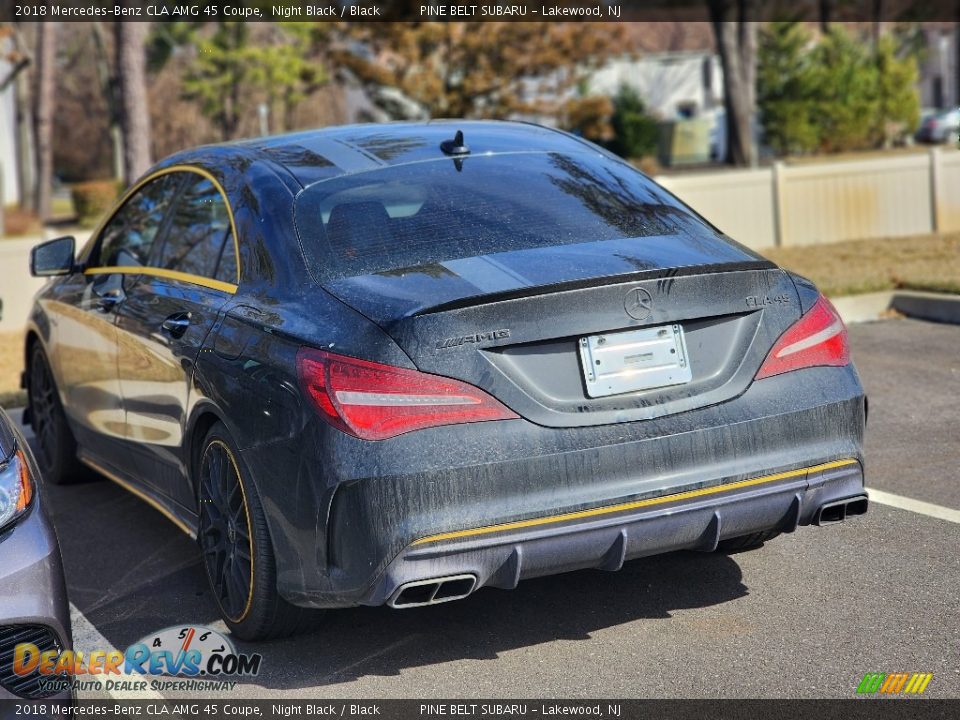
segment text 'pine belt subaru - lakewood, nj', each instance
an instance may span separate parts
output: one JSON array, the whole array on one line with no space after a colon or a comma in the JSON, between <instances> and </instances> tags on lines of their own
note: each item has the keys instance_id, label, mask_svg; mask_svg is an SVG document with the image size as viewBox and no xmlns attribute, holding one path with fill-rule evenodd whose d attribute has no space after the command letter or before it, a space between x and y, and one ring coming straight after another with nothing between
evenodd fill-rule
<instances>
[{"instance_id":1,"label":"text 'pine belt subaru - lakewood, nj'","mask_svg":"<svg viewBox=\"0 0 960 720\"><path fill-rule=\"evenodd\" d=\"M526 124L464 121L343 127L187 150L163 161L131 188L78 253L69 237L36 248L32 272L55 277L36 297L26 347L29 419L39 437L40 463L51 482L68 481L79 460L147 499L198 540L214 596L230 629L241 638L271 638L295 631L314 608L387 604L400 609L461 598L485 586L512 588L525 578L583 568L619 569L627 559L675 550L749 547L802 525L832 523L866 511L861 458L866 401L849 355L845 327L828 301L814 287L726 237L649 178L597 147L571 135Z\"/></svg>"}]
</instances>

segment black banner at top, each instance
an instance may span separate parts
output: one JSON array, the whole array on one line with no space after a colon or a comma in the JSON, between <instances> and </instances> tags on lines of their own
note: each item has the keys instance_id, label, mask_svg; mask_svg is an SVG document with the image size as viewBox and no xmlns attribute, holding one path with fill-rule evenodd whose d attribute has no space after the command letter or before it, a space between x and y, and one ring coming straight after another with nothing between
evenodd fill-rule
<instances>
[{"instance_id":1,"label":"black banner at top","mask_svg":"<svg viewBox=\"0 0 960 720\"><path fill-rule=\"evenodd\" d=\"M771 718L786 720L952 720L960 709L958 700L768 700L631 700L609 699L547 700L472 699L387 700L295 699L291 698L236 700L185 698L176 700L119 699L66 701L48 700L26 701L0 700L0 720L11 718L119 718L158 717L173 720L193 720L197 718L256 718L262 720L286 720L299 717L400 720L564 720L571 717L592 720L764 720Z\"/></svg>"},{"instance_id":2,"label":"black banner at top","mask_svg":"<svg viewBox=\"0 0 960 720\"><path fill-rule=\"evenodd\" d=\"M0 0L0 21L35 22L142 21L155 22L204 21L290 22L295 21L335 22L508 21L587 21L596 22L705 21L711 19L711 11L721 11L727 17L760 21L781 20L818 20L823 10L822 0L793 0L789 2L761 2L757 0L522 0L505 1L479 0L207 0L178 2L163 0ZM831 3L830 14L833 22L859 22L960 21L960 0L837 0Z\"/></svg>"}]
</instances>

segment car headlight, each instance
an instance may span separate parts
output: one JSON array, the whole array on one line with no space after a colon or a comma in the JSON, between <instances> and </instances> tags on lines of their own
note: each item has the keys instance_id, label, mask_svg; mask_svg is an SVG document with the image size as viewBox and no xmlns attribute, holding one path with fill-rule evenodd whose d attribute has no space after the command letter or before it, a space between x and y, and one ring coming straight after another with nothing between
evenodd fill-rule
<instances>
[{"instance_id":1,"label":"car headlight","mask_svg":"<svg viewBox=\"0 0 960 720\"><path fill-rule=\"evenodd\" d=\"M29 472L29 468L22 451L17 450L6 462L0 465L0 528L4 527L27 509L31 501L33 493L33 487Z\"/></svg>"}]
</instances>

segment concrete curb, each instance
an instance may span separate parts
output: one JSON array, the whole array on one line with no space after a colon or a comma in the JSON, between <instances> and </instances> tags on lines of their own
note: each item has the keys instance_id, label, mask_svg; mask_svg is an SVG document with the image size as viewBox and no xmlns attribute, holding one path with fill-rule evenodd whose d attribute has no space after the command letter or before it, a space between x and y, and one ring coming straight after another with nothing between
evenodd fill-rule
<instances>
[{"instance_id":1,"label":"concrete curb","mask_svg":"<svg viewBox=\"0 0 960 720\"><path fill-rule=\"evenodd\" d=\"M960 324L960 295L906 290L902 291L888 291L830 298L846 324L875 321L889 315L892 311L917 319L954 324Z\"/></svg>"},{"instance_id":2,"label":"concrete curb","mask_svg":"<svg viewBox=\"0 0 960 720\"><path fill-rule=\"evenodd\" d=\"M891 308L908 316L932 321L955 324L960 324L960 296L940 293L910 291L894 292Z\"/></svg>"}]
</instances>

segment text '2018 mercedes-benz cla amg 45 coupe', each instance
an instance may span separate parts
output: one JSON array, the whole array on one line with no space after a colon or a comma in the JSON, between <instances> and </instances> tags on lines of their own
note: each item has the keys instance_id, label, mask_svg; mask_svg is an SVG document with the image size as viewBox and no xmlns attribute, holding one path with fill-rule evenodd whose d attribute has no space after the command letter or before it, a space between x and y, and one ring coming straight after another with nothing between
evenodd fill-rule
<instances>
[{"instance_id":1,"label":"text '2018 mercedes-benz cla amg 45 coupe'","mask_svg":"<svg viewBox=\"0 0 960 720\"><path fill-rule=\"evenodd\" d=\"M512 588L525 578L583 568L617 569L632 558L686 548L706 550L753 545L799 526L837 521L866 511L861 460L865 402L840 318L815 288L724 236L656 183L597 147L564 133L518 123L435 122L336 128L188 150L162 162L129 190L75 258L71 238L54 241L34 251L33 272L58 275L37 297L27 340L28 388L45 471L54 482L68 479L76 458L143 496L198 540L214 596L230 629L243 638L265 638L293 631L307 609L359 605L417 606L462 598L485 586ZM39 400L53 386L56 401Z\"/></svg>"}]
</instances>

